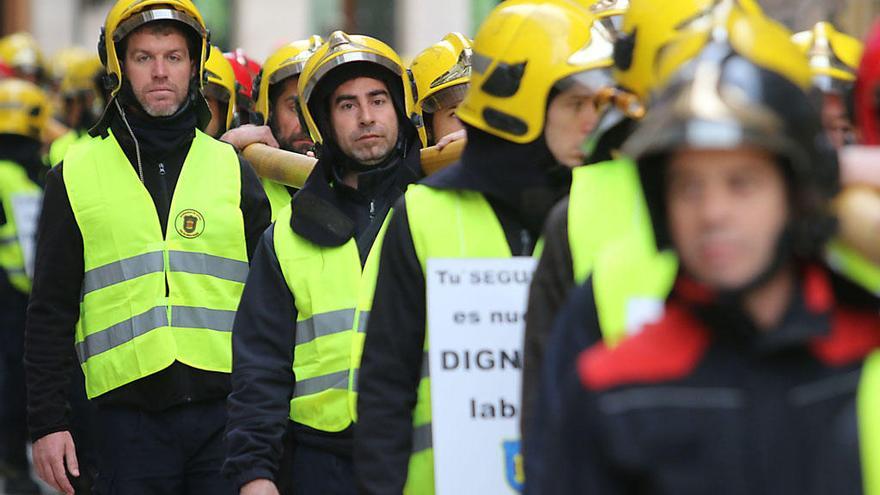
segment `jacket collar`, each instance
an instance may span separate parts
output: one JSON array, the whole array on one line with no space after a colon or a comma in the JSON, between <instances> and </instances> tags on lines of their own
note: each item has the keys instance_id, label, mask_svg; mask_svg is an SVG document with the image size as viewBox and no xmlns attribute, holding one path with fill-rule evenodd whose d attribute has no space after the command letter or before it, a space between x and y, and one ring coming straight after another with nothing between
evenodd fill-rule
<instances>
[{"instance_id":1,"label":"jacket collar","mask_svg":"<svg viewBox=\"0 0 880 495\"><path fill-rule=\"evenodd\" d=\"M347 215L340 206L345 197L365 197L374 194L380 194L391 189L391 193L395 198L403 193L408 185L423 177L420 162L418 141L413 141L404 155L396 157L381 169L362 172L359 176L359 182L364 184L365 188L356 190L347 186L341 182L341 173L326 159L319 160L303 186L292 198L292 212L290 226L294 232L316 244L327 247L341 246L354 236L356 226L354 220Z\"/></svg>"},{"instance_id":2,"label":"jacket collar","mask_svg":"<svg viewBox=\"0 0 880 495\"><path fill-rule=\"evenodd\" d=\"M460 161L429 177L423 183L433 188L477 191L484 194L491 203L502 205L514 213L518 220L533 234L539 235L550 209L570 191L571 170L558 164L546 144L543 135L531 143L518 144L494 136L475 128L467 126L468 140Z\"/></svg>"},{"instance_id":3,"label":"jacket collar","mask_svg":"<svg viewBox=\"0 0 880 495\"><path fill-rule=\"evenodd\" d=\"M738 301L727 300L684 274L680 274L669 299L689 307L708 328L716 338L751 348L760 353L769 353L804 345L813 339L830 333L835 299L830 275L826 269L817 264L806 264L799 267L797 287L780 323L770 331L759 330Z\"/></svg>"}]
</instances>

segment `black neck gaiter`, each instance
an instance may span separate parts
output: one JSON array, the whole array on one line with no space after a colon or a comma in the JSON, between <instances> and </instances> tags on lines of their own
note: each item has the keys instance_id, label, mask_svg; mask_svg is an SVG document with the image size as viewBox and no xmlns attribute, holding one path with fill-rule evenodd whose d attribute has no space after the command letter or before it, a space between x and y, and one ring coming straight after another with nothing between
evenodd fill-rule
<instances>
[{"instance_id":1,"label":"black neck gaiter","mask_svg":"<svg viewBox=\"0 0 880 495\"><path fill-rule=\"evenodd\" d=\"M121 103L126 110L126 118L138 142L142 156L146 159L160 159L185 146L194 139L197 122L197 117L188 97L173 115L165 117L153 117L148 115L131 93L130 89L126 86L123 90L123 97Z\"/></svg>"}]
</instances>

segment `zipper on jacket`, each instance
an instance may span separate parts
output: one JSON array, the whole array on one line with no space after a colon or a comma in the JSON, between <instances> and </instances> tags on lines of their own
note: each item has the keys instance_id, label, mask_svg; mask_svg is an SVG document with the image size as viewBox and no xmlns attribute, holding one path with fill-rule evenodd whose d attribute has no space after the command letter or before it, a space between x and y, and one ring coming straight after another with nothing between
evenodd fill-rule
<instances>
[{"instance_id":1,"label":"zipper on jacket","mask_svg":"<svg viewBox=\"0 0 880 495\"><path fill-rule=\"evenodd\" d=\"M166 231L168 227L168 223L175 221L170 218L171 214L170 203L171 199L168 192L167 184L164 178L166 174L165 166L163 162L158 162L158 170L160 178L160 185L163 201L168 200L168 207L166 223ZM168 278L168 273L166 270L165 277L165 287L166 291L165 296L170 298L170 286Z\"/></svg>"},{"instance_id":2,"label":"zipper on jacket","mask_svg":"<svg viewBox=\"0 0 880 495\"><path fill-rule=\"evenodd\" d=\"M374 220L375 216L375 200L371 200L370 203L369 213L369 217L371 222Z\"/></svg>"},{"instance_id":3,"label":"zipper on jacket","mask_svg":"<svg viewBox=\"0 0 880 495\"><path fill-rule=\"evenodd\" d=\"M519 254L523 256L529 256L532 252L532 240L530 235L527 229L524 228L520 230L521 253Z\"/></svg>"}]
</instances>

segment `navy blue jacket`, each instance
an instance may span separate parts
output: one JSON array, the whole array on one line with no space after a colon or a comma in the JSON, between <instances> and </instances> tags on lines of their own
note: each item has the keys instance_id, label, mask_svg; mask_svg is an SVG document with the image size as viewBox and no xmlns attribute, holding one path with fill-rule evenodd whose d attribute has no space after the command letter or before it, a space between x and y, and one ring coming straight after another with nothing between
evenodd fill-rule
<instances>
[{"instance_id":1,"label":"navy blue jacket","mask_svg":"<svg viewBox=\"0 0 880 495\"><path fill-rule=\"evenodd\" d=\"M354 459L356 479L360 493L382 495L401 492L406 481L412 442L412 411L416 403L422 365L426 307L424 275L415 251L404 198L400 198L385 234L374 301L369 320L359 379L358 426L355 433ZM517 256L531 255L548 211L570 188L570 172L557 166L542 138L526 145L518 145L468 127L468 143L460 162L427 178L423 183L436 189L469 190L483 193L500 222L512 253Z\"/></svg>"},{"instance_id":2,"label":"navy blue jacket","mask_svg":"<svg viewBox=\"0 0 880 495\"><path fill-rule=\"evenodd\" d=\"M77 369L73 345L75 325L79 318L84 265L82 235L73 213L64 183L63 162L48 171L42 213L38 224L34 281L27 312L25 359L28 394L28 421L31 438L35 440L50 433L71 429L68 402L71 376ZM129 121L139 142L137 146L119 117L111 118L110 128L132 166L136 168L136 148L141 152L144 185L153 200L163 231L167 222L174 189L195 134L196 117L184 107L172 117L149 119L129 114ZM185 404L204 401L222 401L229 393L229 374L195 369L177 361L165 369L95 398L97 404L131 407L143 410L158 411ZM241 176L240 208L243 216L246 242L249 259L270 220L269 204L259 178L247 161L239 157Z\"/></svg>"},{"instance_id":3,"label":"navy blue jacket","mask_svg":"<svg viewBox=\"0 0 880 495\"><path fill-rule=\"evenodd\" d=\"M598 336L595 311L588 286L575 291L561 315L545 365L560 381L543 410L545 445L531 452L540 468L526 474L531 493L552 494L572 493L783 494L861 493L861 471L856 410L856 393L865 356L880 345L880 321L875 304L848 284L818 266L803 269L799 292L793 299L781 323L771 332L759 332L736 304L726 304L682 276L668 300L664 317L611 350L600 342L580 353L574 362L552 363L572 353L558 347Z\"/></svg>"},{"instance_id":4,"label":"navy blue jacket","mask_svg":"<svg viewBox=\"0 0 880 495\"><path fill-rule=\"evenodd\" d=\"M289 420L289 404L296 385L293 369L297 312L294 298L284 278L274 247L274 228L288 228L319 246L341 246L354 237L363 265L383 222L395 200L402 195L408 185L422 177L417 140L413 139L407 150L385 165L358 175L358 190L343 184L339 163L322 157L304 186L292 199L293 215L288 225L270 227L263 235L257 247L233 327L233 358L232 391L228 399L229 420L226 433L227 455L223 470L239 487L256 479L270 479L283 487L289 480L279 474L299 443L351 458L353 427L337 433L320 431Z\"/></svg>"}]
</instances>

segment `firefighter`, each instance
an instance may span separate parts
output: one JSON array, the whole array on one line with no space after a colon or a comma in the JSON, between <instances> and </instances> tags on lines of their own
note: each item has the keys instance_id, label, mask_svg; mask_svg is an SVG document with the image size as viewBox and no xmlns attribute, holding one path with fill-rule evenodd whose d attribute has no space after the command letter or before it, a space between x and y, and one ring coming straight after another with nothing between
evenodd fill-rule
<instances>
[{"instance_id":1,"label":"firefighter","mask_svg":"<svg viewBox=\"0 0 880 495\"><path fill-rule=\"evenodd\" d=\"M203 134L211 115L201 92L209 49L207 28L191 0L120 0L109 10L98 46L111 94L105 113L90 133L93 138L70 149L62 162L49 172L38 236L34 284L28 309L25 360L28 389L28 420L37 474L57 491L74 492L67 476L81 476L66 406L68 381L74 361L84 372L86 393L96 406L98 478L94 490L101 494L162 493L234 493L234 487L219 474L224 452L222 436L226 421L225 399L230 389L232 324L254 248L269 222L269 205L252 166L239 159L232 147Z\"/></svg>"},{"instance_id":2,"label":"firefighter","mask_svg":"<svg viewBox=\"0 0 880 495\"><path fill-rule=\"evenodd\" d=\"M237 105L235 127L253 123L254 119L253 115L254 111L253 86L254 78L247 67L248 60L240 48L232 52L227 52L222 55L228 60L233 69L235 75L237 92L236 97L236 105ZM259 67L256 68L258 73Z\"/></svg>"},{"instance_id":3,"label":"firefighter","mask_svg":"<svg viewBox=\"0 0 880 495\"><path fill-rule=\"evenodd\" d=\"M857 69L862 56L863 46L861 41L837 30L830 22L819 22L809 30L794 34L792 39L802 50L808 58L813 76L813 87L820 102L821 114L826 133L833 144L837 149L849 144L855 144L859 140L853 122L853 92Z\"/></svg>"},{"instance_id":4,"label":"firefighter","mask_svg":"<svg viewBox=\"0 0 880 495\"><path fill-rule=\"evenodd\" d=\"M421 144L414 123L410 120L412 100L408 76L397 54L386 44L373 38L336 31L312 54L301 68L288 63L288 72L300 72L297 87L302 115L315 144L318 163L303 187L279 213L274 225L263 236L250 272L233 331L233 391L229 398L230 418L226 438L229 452L224 469L245 494L301 493L356 494L352 458L352 438L356 420L357 376L369 303L377 270L382 234L392 206L409 185L422 177L419 151ZM266 62L259 101L265 102L272 64Z\"/></svg>"},{"instance_id":5,"label":"firefighter","mask_svg":"<svg viewBox=\"0 0 880 495\"><path fill-rule=\"evenodd\" d=\"M71 128L69 132L52 142L49 151L49 165L55 165L61 162L69 147L80 140L88 139L88 131L97 121L104 109L106 100L102 86L103 66L96 55L88 55L76 60L71 63L60 83L59 92L63 100L65 124Z\"/></svg>"},{"instance_id":6,"label":"firefighter","mask_svg":"<svg viewBox=\"0 0 880 495\"><path fill-rule=\"evenodd\" d=\"M51 57L48 66L53 90L59 89L62 82L71 67L83 59L87 58L94 57L94 53L90 50L79 46L72 46L61 49Z\"/></svg>"},{"instance_id":7,"label":"firefighter","mask_svg":"<svg viewBox=\"0 0 880 495\"><path fill-rule=\"evenodd\" d=\"M23 80L10 78L0 81L0 274L0 377L0 479L5 479L4 494L39 494L38 488L30 476L30 467L26 453L27 439L25 383L23 364L25 317L33 270L33 239L42 191L39 178L41 170L40 135L51 113L48 97L40 88Z\"/></svg>"},{"instance_id":8,"label":"firefighter","mask_svg":"<svg viewBox=\"0 0 880 495\"><path fill-rule=\"evenodd\" d=\"M209 57L205 65L205 71L207 78L207 83L204 88L204 95L210 109L212 118L205 130L206 134L216 138L232 128L237 105L236 100L237 96L236 79L231 65L216 46L211 46Z\"/></svg>"},{"instance_id":9,"label":"firefighter","mask_svg":"<svg viewBox=\"0 0 880 495\"><path fill-rule=\"evenodd\" d=\"M626 258L615 256L614 249L640 255L652 255L655 251L652 232L634 163L618 151L649 104L649 95L656 82L655 72L659 53L684 30L707 19L715 2L707 0L677 0L661 4L651 0L632 0L626 8L619 31L615 35L613 75L619 88L612 92L604 114L590 144L592 148L588 165L575 169L570 194L549 215L544 237L545 243L530 290L525 332L522 417L523 441L527 472L531 470L529 455L533 436L538 443L543 438L539 430L533 435L528 429L542 425L544 420L535 418L536 402L546 403L549 398L539 399L539 393L553 395L552 379L544 384L540 378L544 369L543 360L556 316L572 288L588 279L604 248L615 243L606 256L610 264ZM658 273L625 281L611 281L595 291L604 303L599 316L602 333L597 335L578 335L578 343L564 350L572 360L578 350L601 337L612 343L622 338L629 326L636 327L639 319L649 316L673 282L667 270L660 268ZM596 8L616 18L622 10L613 2L599 2ZM744 0L737 7L752 15L763 17L757 4ZM555 359L562 371L567 369L566 359Z\"/></svg>"},{"instance_id":10,"label":"firefighter","mask_svg":"<svg viewBox=\"0 0 880 495\"><path fill-rule=\"evenodd\" d=\"M63 95L60 88L64 78L72 66L84 59L96 57L94 52L85 48L78 46L70 46L57 51L50 57L46 66L47 79L47 83L46 87L50 94L56 118L64 123L65 119Z\"/></svg>"},{"instance_id":11,"label":"firefighter","mask_svg":"<svg viewBox=\"0 0 880 495\"><path fill-rule=\"evenodd\" d=\"M45 81L46 74L43 53L36 41L31 34L24 32L18 32L0 38L0 59L13 70L15 77L22 78L38 85Z\"/></svg>"},{"instance_id":12,"label":"firefighter","mask_svg":"<svg viewBox=\"0 0 880 495\"><path fill-rule=\"evenodd\" d=\"M256 80L257 96L255 106L255 121L262 125L254 126L243 126L227 133L220 139L232 143L237 149L242 149L252 143L259 142L297 153L314 155L313 151L314 143L300 118L298 81L306 62L324 42L320 36L313 36L307 39L293 42L280 48L267 58ZM271 203L274 219L280 210L290 202L292 188L264 178L263 182L266 193Z\"/></svg>"},{"instance_id":13,"label":"firefighter","mask_svg":"<svg viewBox=\"0 0 880 495\"><path fill-rule=\"evenodd\" d=\"M413 59L410 70L416 91L416 101L415 108L420 120L419 132L424 146L433 146L443 137L464 129L455 113L468 88L471 71L471 41L460 33L454 32L448 34L439 42L422 51Z\"/></svg>"},{"instance_id":14,"label":"firefighter","mask_svg":"<svg viewBox=\"0 0 880 495\"><path fill-rule=\"evenodd\" d=\"M864 396L858 393L865 360L880 343L876 300L823 266L820 253L835 227L827 205L840 188L835 154L822 138L822 124L809 99L810 70L784 32L733 13L722 30L716 24L688 39L678 54L697 48L700 54L670 80L623 151L635 158L659 249L674 251L682 264L658 318L613 348L601 342L582 353L563 381L561 408L551 419L544 461L546 475L535 481L544 493L862 493L862 475L877 473L876 457L860 459L860 446L871 438L862 427L876 419L862 417ZM578 288L560 316L560 324L576 333L596 333L595 306L587 288Z\"/></svg>"},{"instance_id":15,"label":"firefighter","mask_svg":"<svg viewBox=\"0 0 880 495\"><path fill-rule=\"evenodd\" d=\"M571 169L585 160L582 144L597 122L595 99L601 88L611 83L606 70L610 63L610 45L607 39L593 37L594 17L584 8L569 1L510 1L500 4L485 21L474 40L471 85L456 114L465 125L468 139L460 162L411 187L396 206L385 237L374 303L371 310L359 381L358 426L355 445L355 464L361 493L434 493L434 469L431 430L430 378L425 374L426 324L425 266L428 258L463 258L531 256L549 209L569 190Z\"/></svg>"}]
</instances>

